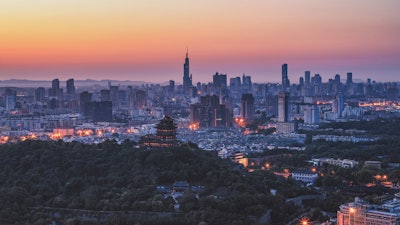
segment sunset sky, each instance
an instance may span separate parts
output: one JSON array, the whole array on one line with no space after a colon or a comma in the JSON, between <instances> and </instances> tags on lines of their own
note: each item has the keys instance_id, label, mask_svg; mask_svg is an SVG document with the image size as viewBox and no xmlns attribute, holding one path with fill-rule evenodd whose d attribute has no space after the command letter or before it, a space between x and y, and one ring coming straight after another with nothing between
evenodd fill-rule
<instances>
[{"instance_id":1,"label":"sunset sky","mask_svg":"<svg viewBox=\"0 0 400 225\"><path fill-rule=\"evenodd\" d=\"M305 69L322 75L324 83L338 73L344 80L347 72L352 72L355 79L371 78L378 81L400 81L400 0L203 0L199 1L185 0L37 0L1 0L0 5L0 80L19 79L46 80L56 78L63 80L70 78L81 79L108 79L162 82L174 79L178 84L182 82L184 58L187 46L189 48L190 68L194 82L211 82L214 72L226 73L229 78L244 74L251 75L254 82L280 82L282 63L289 64L289 78L292 83L298 83L299 76L304 76Z\"/></svg>"}]
</instances>

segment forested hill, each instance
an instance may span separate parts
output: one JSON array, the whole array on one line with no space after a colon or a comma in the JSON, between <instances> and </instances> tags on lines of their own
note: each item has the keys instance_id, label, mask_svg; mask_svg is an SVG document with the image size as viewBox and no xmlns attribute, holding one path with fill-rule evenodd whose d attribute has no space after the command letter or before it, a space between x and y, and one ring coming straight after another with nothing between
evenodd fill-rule
<instances>
[{"instance_id":1,"label":"forested hill","mask_svg":"<svg viewBox=\"0 0 400 225\"><path fill-rule=\"evenodd\" d=\"M55 220L59 224L69 223L74 224L196 224L203 222L210 224L253 224L271 208L272 222L278 224L290 220L290 215L295 216L296 209L286 204L282 195L270 196L270 188L285 189L291 185L281 181L271 173L263 171L248 173L232 162L218 158L212 152L202 151L192 144L185 144L177 148L166 150L147 150L135 149L130 141L126 141L120 145L113 141L107 141L98 145L87 145L75 142L70 143L58 142L28 141L0 146L0 224L48 224ZM193 193L186 193L179 199L181 213L174 213L174 200L170 197L166 198L155 189L159 185L171 185L176 181L186 181L190 184L204 186L204 191L197 196ZM161 219L157 218L131 216L128 212L138 211L153 212L173 212L172 216ZM111 213L100 220L92 219L90 213L105 211ZM89 210L89 215L83 219L67 209L85 210ZM57 213L57 209L66 209L69 216L48 213L48 209ZM122 216L111 212L127 212Z\"/></svg>"}]
</instances>

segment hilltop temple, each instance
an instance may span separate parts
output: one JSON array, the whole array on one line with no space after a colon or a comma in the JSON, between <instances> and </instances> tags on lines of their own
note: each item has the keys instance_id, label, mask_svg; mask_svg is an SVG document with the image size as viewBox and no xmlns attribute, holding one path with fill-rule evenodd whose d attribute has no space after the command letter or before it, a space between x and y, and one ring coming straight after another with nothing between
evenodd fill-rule
<instances>
[{"instance_id":1,"label":"hilltop temple","mask_svg":"<svg viewBox=\"0 0 400 225\"><path fill-rule=\"evenodd\" d=\"M176 125L171 117L167 115L156 125L156 135L150 134L141 137L140 141L139 142L140 146L145 147L150 147L167 148L177 146L176 133L176 129L177 129Z\"/></svg>"}]
</instances>

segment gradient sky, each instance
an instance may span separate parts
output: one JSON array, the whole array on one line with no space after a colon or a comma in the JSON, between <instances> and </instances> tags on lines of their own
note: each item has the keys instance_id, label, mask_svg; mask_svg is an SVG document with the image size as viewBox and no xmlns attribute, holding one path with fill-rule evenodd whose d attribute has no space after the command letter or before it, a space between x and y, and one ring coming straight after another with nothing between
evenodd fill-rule
<instances>
[{"instance_id":1,"label":"gradient sky","mask_svg":"<svg viewBox=\"0 0 400 225\"><path fill-rule=\"evenodd\" d=\"M289 79L297 84L299 76L303 76L305 70L310 70L312 74L320 73L324 82L338 74L344 79L347 72L352 72L355 79L371 78L378 81L400 81L400 0L394 0L200 0L115 0L1 0L0 5L0 80L13 79L29 79L38 80L58 78L64 80L69 78L82 79L108 79L162 82L172 79L182 83L184 56L189 47L190 67L194 82L211 82L214 72L227 73L228 78L240 76L244 73L251 75L254 82L280 82L282 63L289 63Z\"/></svg>"}]
</instances>

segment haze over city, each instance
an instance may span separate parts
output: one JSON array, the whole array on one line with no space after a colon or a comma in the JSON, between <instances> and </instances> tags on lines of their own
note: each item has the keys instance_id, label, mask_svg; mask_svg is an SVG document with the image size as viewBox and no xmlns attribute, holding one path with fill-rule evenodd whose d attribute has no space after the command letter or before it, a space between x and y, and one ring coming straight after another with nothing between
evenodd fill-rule
<instances>
[{"instance_id":1,"label":"haze over city","mask_svg":"<svg viewBox=\"0 0 400 225\"><path fill-rule=\"evenodd\" d=\"M240 76L244 73L252 76L255 82L280 82L281 64L285 63L289 65L288 77L296 83L305 70L310 70L312 74L319 73L324 77L332 77L336 74L344 75L348 72L352 72L355 79L385 81L397 81L400 69L399 61L400 57L400 16L398 12L400 2L395 0L375 1L371 0L355 1L320 1L316 0L302 1L291 0L285 1L228 1L224 0L210 1L113 1L104 0L70 1L65 0L51 1L4 0L0 4L0 80L15 79L49 80L56 77L65 80L71 77L78 79L102 79L133 80L153 82L164 82L171 79L179 81L182 79L182 63L188 46L191 63L190 71L194 82L206 82L215 72L226 73L229 77Z\"/></svg>"}]
</instances>

